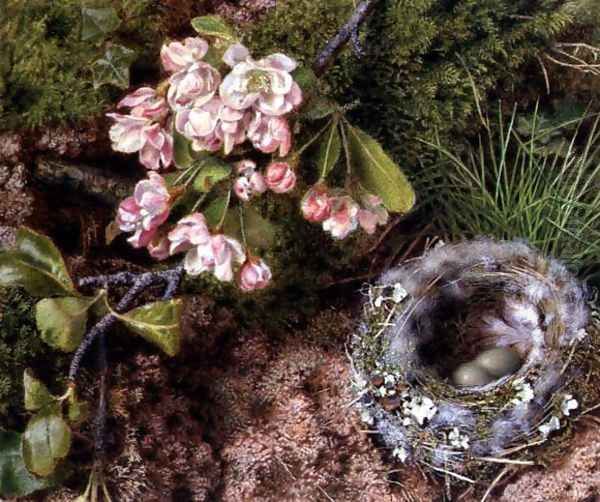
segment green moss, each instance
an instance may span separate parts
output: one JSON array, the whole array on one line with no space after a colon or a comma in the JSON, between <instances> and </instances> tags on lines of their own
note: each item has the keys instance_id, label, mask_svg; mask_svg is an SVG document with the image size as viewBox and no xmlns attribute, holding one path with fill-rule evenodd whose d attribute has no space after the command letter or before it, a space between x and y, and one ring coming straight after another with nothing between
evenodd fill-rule
<instances>
[{"instance_id":1,"label":"green moss","mask_svg":"<svg viewBox=\"0 0 600 502\"><path fill-rule=\"evenodd\" d=\"M99 114L105 105L114 101L123 91L107 85L95 89L90 68L93 62L100 58L110 43L120 43L137 51L137 65L143 65L146 58L158 63L158 44L161 37L157 6L148 0L119 0L90 3L85 1L86 6L115 8L121 20L118 30L97 41L81 41L81 0L7 0L0 8L0 87L0 130L21 127L30 128L52 123L76 122Z\"/></svg>"},{"instance_id":2,"label":"green moss","mask_svg":"<svg viewBox=\"0 0 600 502\"><path fill-rule=\"evenodd\" d=\"M23 289L0 289L0 423L9 428L19 427L23 418L23 389L22 382L24 370L29 367L34 368L36 374L52 387L56 385L60 386L60 380L68 363L67 357L54 351L42 341L37 331L34 316L34 310L35 300L27 294Z\"/></svg>"},{"instance_id":3,"label":"green moss","mask_svg":"<svg viewBox=\"0 0 600 502\"><path fill-rule=\"evenodd\" d=\"M437 130L443 136L452 137L472 127L475 105L470 75L483 97L503 84L512 85L526 79L531 87L531 75L522 73L523 64L547 47L571 22L573 14L564 0L541 0L536 2L507 0L381 0L362 30L364 56L359 59L347 47L325 77L333 96L344 102L360 102L353 114L361 126L376 136L405 164L415 166L423 153L423 147L415 140L419 137L431 138ZM304 0L282 1L250 31L247 41L257 54L281 49L309 65L326 42L349 17L353 4L352 0L337 0L326 4ZM540 90L544 84L540 71Z\"/></svg>"},{"instance_id":4,"label":"green moss","mask_svg":"<svg viewBox=\"0 0 600 502\"><path fill-rule=\"evenodd\" d=\"M356 116L364 126L377 136L402 160L415 166L422 149L414 139L418 137L432 138L435 132L450 138L470 128L475 110L471 77L484 101L487 93L508 82L513 86L526 78L531 82L531 76L518 73L523 64L549 45L556 36L570 24L571 16L563 7L564 1L548 0L533 2L506 0L465 0L440 2L431 0L384 0L369 21L363 69L357 75L353 92L362 103Z\"/></svg>"}]
</instances>

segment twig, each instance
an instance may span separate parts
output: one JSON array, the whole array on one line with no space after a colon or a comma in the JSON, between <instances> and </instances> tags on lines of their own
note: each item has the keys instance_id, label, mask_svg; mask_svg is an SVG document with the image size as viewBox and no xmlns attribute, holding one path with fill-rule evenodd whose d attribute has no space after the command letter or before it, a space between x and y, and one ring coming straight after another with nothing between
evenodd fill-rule
<instances>
[{"instance_id":1,"label":"twig","mask_svg":"<svg viewBox=\"0 0 600 502\"><path fill-rule=\"evenodd\" d=\"M179 265L172 269L134 274L127 272L123 272L111 275L102 275L80 279L80 285L104 286L111 285L132 285L128 291L117 305L114 311L121 313L130 309L139 294L152 285L163 282L166 286L162 299L166 300L172 298L179 286L183 272L183 266ZM69 380L75 381L81 365L83 358L98 336L106 334L118 319L111 313L104 316L85 336L72 358L69 374Z\"/></svg>"},{"instance_id":2,"label":"twig","mask_svg":"<svg viewBox=\"0 0 600 502\"><path fill-rule=\"evenodd\" d=\"M349 20L327 44L318 56L313 66L313 70L317 76L321 76L332 62L340 51L350 39L356 31L359 25L363 22L379 0L363 0L357 7Z\"/></svg>"}]
</instances>

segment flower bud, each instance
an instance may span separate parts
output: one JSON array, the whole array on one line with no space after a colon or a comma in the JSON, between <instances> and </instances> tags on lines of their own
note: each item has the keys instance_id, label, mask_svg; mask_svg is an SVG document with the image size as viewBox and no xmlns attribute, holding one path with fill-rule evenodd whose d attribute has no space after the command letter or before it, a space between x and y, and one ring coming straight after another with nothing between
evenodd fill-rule
<instances>
[{"instance_id":1,"label":"flower bud","mask_svg":"<svg viewBox=\"0 0 600 502\"><path fill-rule=\"evenodd\" d=\"M268 188L276 193L286 193L292 190L296 184L296 175L287 162L276 162L271 164L267 167L266 172L265 181Z\"/></svg>"},{"instance_id":2,"label":"flower bud","mask_svg":"<svg viewBox=\"0 0 600 502\"><path fill-rule=\"evenodd\" d=\"M255 260L250 259L245 262L240 271L238 282L240 289L245 292L249 292L254 290L263 289L268 285L272 278L272 274L270 269L266 263L261 259Z\"/></svg>"},{"instance_id":3,"label":"flower bud","mask_svg":"<svg viewBox=\"0 0 600 502\"><path fill-rule=\"evenodd\" d=\"M315 223L320 223L327 219L330 215L331 209L331 204L329 195L324 187L318 187L314 186L305 195L301 203L302 214L306 220Z\"/></svg>"}]
</instances>

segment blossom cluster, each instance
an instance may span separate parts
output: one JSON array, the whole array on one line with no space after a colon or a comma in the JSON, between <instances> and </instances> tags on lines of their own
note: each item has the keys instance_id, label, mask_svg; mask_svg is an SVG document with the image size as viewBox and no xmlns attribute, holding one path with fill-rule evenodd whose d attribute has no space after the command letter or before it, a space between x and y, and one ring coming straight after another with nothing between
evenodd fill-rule
<instances>
[{"instance_id":1,"label":"blossom cluster","mask_svg":"<svg viewBox=\"0 0 600 502\"><path fill-rule=\"evenodd\" d=\"M381 198L375 195L366 193L362 197L362 206L350 196L343 193L332 193L323 185L319 184L310 188L303 197L301 204L302 214L307 221L322 224L323 230L331 234L334 239L344 239L359 227L369 234L373 234L378 225L386 225L389 215L382 202Z\"/></svg>"},{"instance_id":2,"label":"blossom cluster","mask_svg":"<svg viewBox=\"0 0 600 502\"><path fill-rule=\"evenodd\" d=\"M290 74L297 68L297 62L282 54L275 54L255 61L244 46L238 43L231 45L221 58L230 71L225 77L213 66L204 60L210 50L208 42L199 37L189 37L182 42L174 41L164 45L161 50L162 66L169 76L165 84L157 88L143 87L126 96L117 105L118 109L129 108L129 114L111 113L107 115L115 121L110 131L113 150L126 153L139 152L140 161L147 169L158 170L169 167L173 161L173 128L191 141L193 150L215 152L221 150L228 156L235 147L249 140L256 149L264 153L277 153L282 158L290 152L292 135L286 115L302 104L302 91Z\"/></svg>"},{"instance_id":3,"label":"blossom cluster","mask_svg":"<svg viewBox=\"0 0 600 502\"><path fill-rule=\"evenodd\" d=\"M172 196L162 176L151 171L148 178L137 183L133 196L126 198L120 205L117 216L117 224L122 231L134 233L127 240L135 247L147 247L149 252L155 259L162 260L185 251L184 267L187 273L193 276L210 271L219 280L228 282L234 279L234 265L241 265L237 282L242 291L250 291L266 287L271 279L271 272L267 264L262 260L249 255L238 240L220 233L211 233L203 214L196 212L184 217L168 232L162 231L161 227L168 219L172 202Z\"/></svg>"},{"instance_id":4,"label":"blossom cluster","mask_svg":"<svg viewBox=\"0 0 600 502\"><path fill-rule=\"evenodd\" d=\"M149 170L148 178L138 182L132 195L121 202L116 220L119 230L131 234L127 241L135 248L146 248L153 258L161 260L185 252L184 265L187 274L194 276L208 271L221 281L232 281L236 275L239 288L248 291L265 288L271 279L271 270L265 262L251 255L245 243L221 232L221 224L210 230L205 217L199 210L203 199L193 206L192 213L174 221L172 208L201 170L192 171L197 164L177 165L175 145L183 136L192 152L204 152L221 157L233 157L229 188L241 204L268 192L283 194L292 192L297 186L297 174L286 158L292 149L292 129L288 116L303 103L302 91L292 75L297 66L296 61L283 54L275 54L256 60L242 44L234 43L227 47L211 47L202 37L190 37L180 41L173 41L163 45L160 56L166 79L155 88L146 86L136 89L117 103L118 113L107 114L113 121L109 134L114 151L138 154L140 162ZM388 213L379 197L361 191L360 203L345 191L329 189L321 182L309 189L302 199L301 212L308 222L319 223L335 239L343 239L360 227L370 234L388 221ZM266 167L260 167L246 155L247 150L238 147L247 141L256 151L272 156ZM182 174L167 182L159 172L179 168ZM231 203L228 196L223 216ZM192 154L197 159L208 157Z\"/></svg>"}]
</instances>

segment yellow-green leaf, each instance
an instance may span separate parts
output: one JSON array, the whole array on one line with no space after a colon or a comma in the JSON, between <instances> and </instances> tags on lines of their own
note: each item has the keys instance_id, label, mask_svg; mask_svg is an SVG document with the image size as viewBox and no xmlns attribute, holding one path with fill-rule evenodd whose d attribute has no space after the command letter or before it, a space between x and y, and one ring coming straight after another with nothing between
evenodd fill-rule
<instances>
[{"instance_id":1,"label":"yellow-green leaf","mask_svg":"<svg viewBox=\"0 0 600 502\"><path fill-rule=\"evenodd\" d=\"M191 24L195 31L201 35L219 38L231 42L237 41L237 36L234 29L229 25L220 17L216 15L207 15L192 19Z\"/></svg>"},{"instance_id":2,"label":"yellow-green leaf","mask_svg":"<svg viewBox=\"0 0 600 502\"><path fill-rule=\"evenodd\" d=\"M181 134L173 127L173 153L175 166L179 169L185 169L191 166L194 161L194 158L192 154L191 141Z\"/></svg>"},{"instance_id":3,"label":"yellow-green leaf","mask_svg":"<svg viewBox=\"0 0 600 502\"><path fill-rule=\"evenodd\" d=\"M36 305L36 323L43 340L51 346L66 352L72 352L78 347L85 333L86 329L89 308L94 304L97 298L83 297L79 298L73 297L64 297L60 298L49 298L39 301Z\"/></svg>"},{"instance_id":4,"label":"yellow-green leaf","mask_svg":"<svg viewBox=\"0 0 600 502\"><path fill-rule=\"evenodd\" d=\"M32 296L50 296L70 294L77 294L61 254L50 239L27 228L22 228L17 232L16 247L9 251L0 252L0 286L23 286Z\"/></svg>"},{"instance_id":5,"label":"yellow-green leaf","mask_svg":"<svg viewBox=\"0 0 600 502\"><path fill-rule=\"evenodd\" d=\"M398 165L386 154L381 146L376 140L360 129L348 124L348 144L352 169L362 185L367 191L380 197L385 207L391 212L407 213L415 205L415 193L409 181Z\"/></svg>"},{"instance_id":6,"label":"yellow-green leaf","mask_svg":"<svg viewBox=\"0 0 600 502\"><path fill-rule=\"evenodd\" d=\"M341 154L342 144L338 126L338 121L334 119L329 128L322 137L317 154L316 159L317 166L319 170L321 179L325 179L329 173L337 163Z\"/></svg>"},{"instance_id":7,"label":"yellow-green leaf","mask_svg":"<svg viewBox=\"0 0 600 502\"><path fill-rule=\"evenodd\" d=\"M22 437L22 448L23 458L29 471L39 476L46 477L53 473L58 463L68 455L71 443L71 431L62 416L58 405L48 405L31 418Z\"/></svg>"},{"instance_id":8,"label":"yellow-green leaf","mask_svg":"<svg viewBox=\"0 0 600 502\"><path fill-rule=\"evenodd\" d=\"M81 401L77 398L75 390L69 395L68 402L68 421L76 425L86 421L90 414L90 404L85 401Z\"/></svg>"},{"instance_id":9,"label":"yellow-green leaf","mask_svg":"<svg viewBox=\"0 0 600 502\"><path fill-rule=\"evenodd\" d=\"M3 498L24 497L36 491L47 488L53 484L54 480L36 478L26 468L21 450L21 433L0 430L0 500L5 500Z\"/></svg>"},{"instance_id":10,"label":"yellow-green leaf","mask_svg":"<svg viewBox=\"0 0 600 502\"><path fill-rule=\"evenodd\" d=\"M29 370L25 370L23 378L24 390L24 401L25 409L29 411L36 411L53 402L55 398L49 391L45 384L31 374Z\"/></svg>"},{"instance_id":11,"label":"yellow-green leaf","mask_svg":"<svg viewBox=\"0 0 600 502\"><path fill-rule=\"evenodd\" d=\"M203 160L203 166L195 178L193 184L195 190L204 193L208 192L219 182L229 177L232 170L231 166L215 157Z\"/></svg>"},{"instance_id":12,"label":"yellow-green leaf","mask_svg":"<svg viewBox=\"0 0 600 502\"><path fill-rule=\"evenodd\" d=\"M181 298L165 301L159 301L144 305L128 312L122 315L118 315L119 319L131 330L153 344L157 346L169 356L173 356L177 354L180 348L180 322L183 305Z\"/></svg>"},{"instance_id":13,"label":"yellow-green leaf","mask_svg":"<svg viewBox=\"0 0 600 502\"><path fill-rule=\"evenodd\" d=\"M209 226L215 228L221 224L225 220L231 197L231 191L228 191L224 196L218 197L211 202L203 212Z\"/></svg>"}]
</instances>

